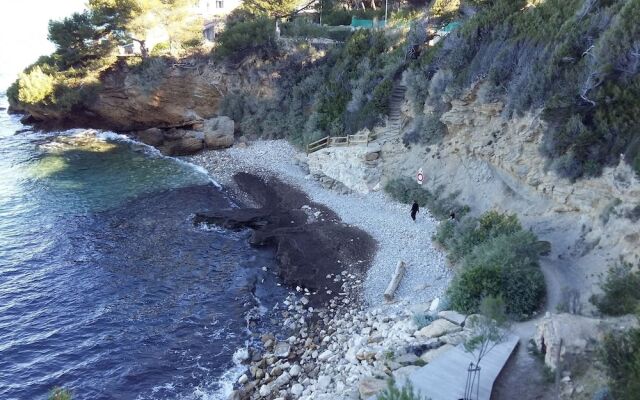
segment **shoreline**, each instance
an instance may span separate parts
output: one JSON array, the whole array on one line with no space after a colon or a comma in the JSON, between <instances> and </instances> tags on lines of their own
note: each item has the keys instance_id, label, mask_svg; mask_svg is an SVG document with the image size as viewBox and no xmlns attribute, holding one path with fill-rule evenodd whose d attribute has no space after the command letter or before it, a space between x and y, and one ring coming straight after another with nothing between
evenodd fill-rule
<instances>
[{"instance_id":1,"label":"shoreline","mask_svg":"<svg viewBox=\"0 0 640 400\"><path fill-rule=\"evenodd\" d=\"M209 150L182 159L205 169L212 177L246 204L255 204L233 181L233 175L243 171L263 178L275 177L305 193L311 201L324 206L333 211L345 225L356 227L369 234L378 244L376 253L364 284L364 300L367 306L373 307L385 304L383 293L391 278L397 262L401 260L405 262L407 270L395 296L396 301L406 301L410 304L421 304L442 296L454 272L447 266L445 253L434 245L431 240L438 223L425 209L421 210L415 223L409 218L409 207L390 199L385 193L373 192L366 194L353 193L343 194L325 188L304 170L305 156L284 140L262 140L249 143L247 147L234 147L223 150Z\"/></svg>"},{"instance_id":2,"label":"shoreline","mask_svg":"<svg viewBox=\"0 0 640 400\"><path fill-rule=\"evenodd\" d=\"M340 292L324 298L324 305L309 300L311 293L297 286L284 303L283 325L292 336L280 338L270 334L261 336L262 347L249 349L244 360L246 372L238 378L228 399L348 399L367 398L385 388L389 377L401 380L430 360L441 347L449 348L462 342L465 336L460 323L437 339L419 334L422 327L416 323L415 316L438 311L438 300L446 289L452 274L445 264L444 253L431 244L431 237L438 223L427 213L419 216L417 224L410 220L407 207L390 199L383 193L343 194L324 188L304 171L304 156L283 140L252 142L246 147L204 152L183 159L204 169L244 204L260 206L248 192L235 182L234 176L242 172L257 176L267 181L274 178L305 194L310 201L333 212L346 227L358 228L371 236L378 243L364 280L349 269L336 273L327 273L326 278L340 285ZM401 258L409 267L391 303L384 302L383 292L390 280L396 264Z\"/></svg>"}]
</instances>

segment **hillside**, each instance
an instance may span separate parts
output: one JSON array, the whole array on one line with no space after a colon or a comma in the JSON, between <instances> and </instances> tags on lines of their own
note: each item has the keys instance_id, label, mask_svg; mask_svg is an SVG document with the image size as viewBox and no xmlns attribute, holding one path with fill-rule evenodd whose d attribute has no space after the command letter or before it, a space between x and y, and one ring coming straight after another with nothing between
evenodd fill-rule
<instances>
[{"instance_id":1,"label":"hillside","mask_svg":"<svg viewBox=\"0 0 640 400\"><path fill-rule=\"evenodd\" d=\"M328 148L305 157L309 175L329 187L365 193L386 187L392 196L409 203L418 199L438 218L461 223L446 234L481 231L483 218L514 219L519 236L501 236L472 253L471 261L449 260L458 274L484 262L487 270L496 271L495 264L516 264L520 255L540 280L514 283L523 293L535 286L534 301L517 319L536 318L540 311L570 315L595 324L607 313L604 303L626 302L618 314L634 313L640 300L635 286L623 283L632 272L608 275L615 282L608 287L602 281L616 265L637 265L640 255L640 175L640 0L435 0L427 7L409 7L392 15L386 29L343 30L295 19L283 23L281 38L274 31L272 16L242 16L229 25L211 52L198 49L177 57L168 54L139 58L100 59L100 67L78 79L47 57L27 69L8 92L12 111L27 113L28 121L45 126L78 126L120 130L145 141L147 129L159 129L161 140L148 142L163 149L163 137L182 135L203 142L193 131L214 117L227 117L234 121L235 137L242 143L257 139L286 139L301 149L323 137L367 134L367 149ZM599 356L585 345L576 350L590 366ZM426 175L422 188L412 181L419 167ZM533 324L519 324L523 336L532 337ZM627 379L609 374L610 382ZM599 388L590 386L589 397Z\"/></svg>"}]
</instances>

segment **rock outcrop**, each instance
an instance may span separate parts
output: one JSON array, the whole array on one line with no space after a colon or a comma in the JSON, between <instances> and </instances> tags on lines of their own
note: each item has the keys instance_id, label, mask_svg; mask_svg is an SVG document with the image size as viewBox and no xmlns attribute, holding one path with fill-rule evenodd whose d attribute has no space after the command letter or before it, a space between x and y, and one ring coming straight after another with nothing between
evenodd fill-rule
<instances>
[{"instance_id":1,"label":"rock outcrop","mask_svg":"<svg viewBox=\"0 0 640 400\"><path fill-rule=\"evenodd\" d=\"M239 65L235 65L194 58L175 63L155 59L150 61L151 65L130 68L123 59L101 75L101 82L94 95L69 110L64 110L51 106L18 104L12 106L12 111L26 113L30 122L53 128L95 128L119 131L133 131L151 128L188 128L218 114L220 101L227 93L240 91L259 98L272 95L277 77L273 72L279 66L250 58Z\"/></svg>"},{"instance_id":2,"label":"rock outcrop","mask_svg":"<svg viewBox=\"0 0 640 400\"><path fill-rule=\"evenodd\" d=\"M234 129L235 125L234 121L225 116L207 119L202 121L195 121L188 129L172 128L167 129L155 128L151 128L136 132L132 135L138 140L144 143L157 148L164 154L171 156L190 155L204 149L221 149L231 147L234 143Z\"/></svg>"},{"instance_id":3,"label":"rock outcrop","mask_svg":"<svg viewBox=\"0 0 640 400\"><path fill-rule=\"evenodd\" d=\"M366 145L362 144L348 147L329 147L309 154L308 159L308 166L310 173L318 179L321 180L325 177L340 183L350 190L361 193L367 193L373 190L380 182L382 175L382 170L380 164L380 147L374 144Z\"/></svg>"},{"instance_id":4,"label":"rock outcrop","mask_svg":"<svg viewBox=\"0 0 640 400\"><path fill-rule=\"evenodd\" d=\"M547 314L537 325L537 332L533 340L537 348L544 356L545 364L554 370L569 356L583 356L587 353L596 351L600 345L605 334L613 329L626 329L637 326L638 322L631 316L616 318L601 319L569 314Z\"/></svg>"},{"instance_id":5,"label":"rock outcrop","mask_svg":"<svg viewBox=\"0 0 640 400\"><path fill-rule=\"evenodd\" d=\"M381 167L384 181L400 176L414 176L419 167L425 171L425 187L433 191L443 187L445 194L456 193L459 203L470 205L477 214L492 209L517 214L522 222L542 239L552 244L552 251L543 261L550 279L550 300L551 307L558 303L564 286L578 291L583 304L588 307L588 298L598 285L597 276L622 257L634 262L640 257L640 235L637 231L637 211L640 207L640 181L630 166L624 162L615 167L606 168L600 177L583 179L573 182L561 177L547 168L547 160L539 151L547 128L538 111L508 118L502 114L503 104L499 102L484 103L476 97L477 85L464 96L449 102L451 108L440 117L448 132L440 143L427 146L417 145L406 148L399 137L385 140L382 146ZM410 119L413 108L409 105L402 109Z\"/></svg>"}]
</instances>

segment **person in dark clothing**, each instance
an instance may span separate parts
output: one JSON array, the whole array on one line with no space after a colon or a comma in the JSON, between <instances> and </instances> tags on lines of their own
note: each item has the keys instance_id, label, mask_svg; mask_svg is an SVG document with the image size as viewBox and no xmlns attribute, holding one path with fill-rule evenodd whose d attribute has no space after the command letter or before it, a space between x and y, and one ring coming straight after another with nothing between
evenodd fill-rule
<instances>
[{"instance_id":1,"label":"person in dark clothing","mask_svg":"<svg viewBox=\"0 0 640 400\"><path fill-rule=\"evenodd\" d=\"M417 202L417 201L414 200L411 210L411 217L415 222L416 218L416 215L419 211L419 206Z\"/></svg>"}]
</instances>

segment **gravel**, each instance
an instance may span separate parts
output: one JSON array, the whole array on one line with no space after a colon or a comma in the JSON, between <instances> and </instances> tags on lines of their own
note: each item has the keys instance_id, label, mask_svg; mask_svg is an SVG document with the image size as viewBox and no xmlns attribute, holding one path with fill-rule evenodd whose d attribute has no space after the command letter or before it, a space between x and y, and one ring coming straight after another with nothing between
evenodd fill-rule
<instances>
[{"instance_id":1,"label":"gravel","mask_svg":"<svg viewBox=\"0 0 640 400\"><path fill-rule=\"evenodd\" d=\"M434 247L431 238L435 232L438 222L424 209L420 211L416 223L409 216L410 207L393 200L381 192L341 194L324 188L303 169L305 154L299 152L284 140L251 142L247 147L234 147L226 150L206 151L185 159L190 162L205 168L213 179L241 196L233 185L232 176L241 171L266 177L274 176L303 190L314 201L325 205L335 211L344 223L358 227L369 233L378 243L378 250L364 284L364 300L371 306L384 304L383 293L392 276L398 261L403 260L408 268L396 293L396 299L411 304L426 303L443 294L453 274L446 265L444 253Z\"/></svg>"}]
</instances>

